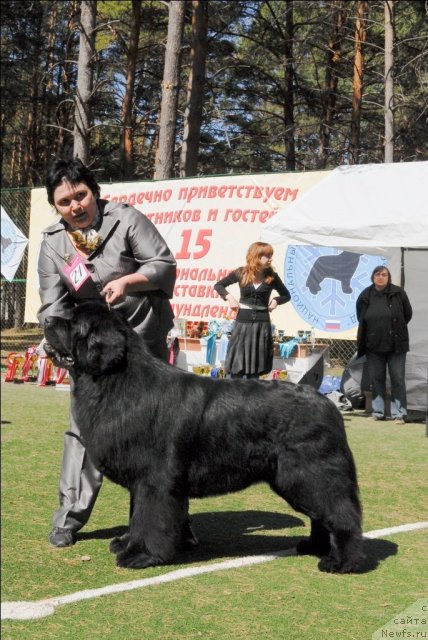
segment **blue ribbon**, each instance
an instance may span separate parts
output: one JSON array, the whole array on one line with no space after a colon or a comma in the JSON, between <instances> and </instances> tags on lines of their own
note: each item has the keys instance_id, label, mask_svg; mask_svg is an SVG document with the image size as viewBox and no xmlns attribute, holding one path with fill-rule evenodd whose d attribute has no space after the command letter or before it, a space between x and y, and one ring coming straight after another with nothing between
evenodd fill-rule
<instances>
[{"instance_id":1,"label":"blue ribbon","mask_svg":"<svg viewBox=\"0 0 428 640\"><path fill-rule=\"evenodd\" d=\"M294 338L286 342L280 343L278 345L279 352L282 358L289 358L291 355L295 347L299 342L298 338Z\"/></svg>"},{"instance_id":2,"label":"blue ribbon","mask_svg":"<svg viewBox=\"0 0 428 640\"><path fill-rule=\"evenodd\" d=\"M210 364L214 364L215 362L215 352L216 338L217 334L216 333L212 333L207 337L206 338L206 353L207 363Z\"/></svg>"}]
</instances>

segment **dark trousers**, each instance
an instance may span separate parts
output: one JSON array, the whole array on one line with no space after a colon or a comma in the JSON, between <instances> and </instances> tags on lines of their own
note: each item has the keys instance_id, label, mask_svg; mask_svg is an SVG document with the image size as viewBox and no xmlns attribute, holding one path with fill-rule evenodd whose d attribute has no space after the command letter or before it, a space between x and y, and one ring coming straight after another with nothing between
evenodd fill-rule
<instances>
[{"instance_id":1,"label":"dark trousers","mask_svg":"<svg viewBox=\"0 0 428 640\"><path fill-rule=\"evenodd\" d=\"M380 418L385 418L386 376L388 369L391 385L391 418L403 418L407 413L407 401L405 381L405 368L406 354L402 353L398 354L393 352L382 353L366 352L368 372L372 393L372 405L373 415Z\"/></svg>"}]
</instances>

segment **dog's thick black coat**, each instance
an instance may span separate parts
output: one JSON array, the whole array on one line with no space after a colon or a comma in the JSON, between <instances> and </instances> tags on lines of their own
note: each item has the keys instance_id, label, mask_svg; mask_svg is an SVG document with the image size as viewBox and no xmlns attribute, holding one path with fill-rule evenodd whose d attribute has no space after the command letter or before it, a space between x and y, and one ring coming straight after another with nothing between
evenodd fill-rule
<instances>
[{"instance_id":1,"label":"dog's thick black coat","mask_svg":"<svg viewBox=\"0 0 428 640\"><path fill-rule=\"evenodd\" d=\"M73 380L78 422L85 445L94 463L107 477L130 490L133 507L129 533L113 540L110 547L117 555L117 564L123 567L140 568L172 562L182 545L187 518L188 499L241 490L254 483L265 482L295 509L311 518L311 536L298 544L298 552L324 556L319 563L320 570L340 573L358 571L362 560L361 514L354 461L346 439L342 416L331 402L308 386L276 381L204 378L182 371L153 357L127 322L121 315L100 305L84 304L75 309L72 320L50 317L45 322L46 351L57 364L69 366Z\"/></svg>"}]
</instances>

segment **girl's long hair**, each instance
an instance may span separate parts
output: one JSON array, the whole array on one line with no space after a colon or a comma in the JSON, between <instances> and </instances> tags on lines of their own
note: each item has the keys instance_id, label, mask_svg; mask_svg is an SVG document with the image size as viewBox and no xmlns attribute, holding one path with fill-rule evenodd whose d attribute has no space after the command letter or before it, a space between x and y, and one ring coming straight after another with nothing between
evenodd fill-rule
<instances>
[{"instance_id":1,"label":"girl's long hair","mask_svg":"<svg viewBox=\"0 0 428 640\"><path fill-rule=\"evenodd\" d=\"M260 261L261 257L266 256L272 259L273 252L273 248L270 244L261 242L253 242L248 249L246 257L246 266L241 269L240 278L240 285L245 286L252 283L253 279L260 270L261 266ZM270 267L263 268L263 280L266 284L270 284L273 280L274 270Z\"/></svg>"}]
</instances>

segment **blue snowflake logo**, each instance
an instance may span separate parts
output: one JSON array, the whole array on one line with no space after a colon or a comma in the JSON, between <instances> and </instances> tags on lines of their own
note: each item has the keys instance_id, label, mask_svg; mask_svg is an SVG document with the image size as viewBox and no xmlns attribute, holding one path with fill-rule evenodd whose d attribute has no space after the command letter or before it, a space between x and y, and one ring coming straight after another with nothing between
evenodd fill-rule
<instances>
[{"instance_id":1,"label":"blue snowflake logo","mask_svg":"<svg viewBox=\"0 0 428 640\"><path fill-rule=\"evenodd\" d=\"M286 254L284 268L284 280L291 295L291 302L298 315L310 325L327 332L342 332L353 328L357 325L356 308L356 300L361 291L370 284L370 276L375 267L386 262L383 257L361 254L335 248L300 246L289 246Z\"/></svg>"}]
</instances>

